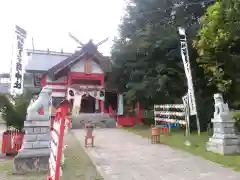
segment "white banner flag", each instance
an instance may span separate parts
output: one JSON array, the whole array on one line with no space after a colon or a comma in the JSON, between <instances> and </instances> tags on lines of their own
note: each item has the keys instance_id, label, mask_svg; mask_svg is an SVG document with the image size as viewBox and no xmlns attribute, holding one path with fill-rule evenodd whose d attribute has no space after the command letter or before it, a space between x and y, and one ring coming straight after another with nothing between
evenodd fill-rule
<instances>
[{"instance_id":1,"label":"white banner flag","mask_svg":"<svg viewBox=\"0 0 240 180\"><path fill-rule=\"evenodd\" d=\"M24 43L26 38L27 32L23 29L20 27L16 25L15 27L14 40L14 46L12 50L13 52L13 54L11 66L11 94L21 94L23 91L23 72L23 51Z\"/></svg>"}]
</instances>

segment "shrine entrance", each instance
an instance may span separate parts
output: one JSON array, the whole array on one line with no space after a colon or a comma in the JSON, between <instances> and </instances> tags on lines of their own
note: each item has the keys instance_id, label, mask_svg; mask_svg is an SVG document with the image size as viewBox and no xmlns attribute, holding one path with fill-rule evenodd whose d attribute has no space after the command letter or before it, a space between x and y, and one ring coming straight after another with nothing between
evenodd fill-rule
<instances>
[{"instance_id":1,"label":"shrine entrance","mask_svg":"<svg viewBox=\"0 0 240 180\"><path fill-rule=\"evenodd\" d=\"M95 113L95 111L96 99L90 95L88 94L84 94L82 97L81 101L80 112L83 113Z\"/></svg>"}]
</instances>

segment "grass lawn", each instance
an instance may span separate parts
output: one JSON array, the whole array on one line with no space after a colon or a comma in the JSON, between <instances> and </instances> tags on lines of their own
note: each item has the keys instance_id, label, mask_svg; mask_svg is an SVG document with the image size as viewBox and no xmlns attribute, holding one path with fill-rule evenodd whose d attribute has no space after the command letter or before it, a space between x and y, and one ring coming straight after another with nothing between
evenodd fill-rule
<instances>
[{"instance_id":1,"label":"grass lawn","mask_svg":"<svg viewBox=\"0 0 240 180\"><path fill-rule=\"evenodd\" d=\"M190 147L185 146L184 143L186 139L183 132L171 132L169 136L165 137L161 135L161 143L164 144L168 145L174 148L180 149L188 152L194 155L200 156L206 159L223 165L224 166L232 168L233 170L240 171L240 155L229 156L225 156L206 151L205 146L205 144L208 140L209 136L207 133L203 133L199 136L196 134L191 133L190 140L192 146ZM139 126L128 128L123 128L126 130L147 138L151 135L151 130L148 126L139 125Z\"/></svg>"},{"instance_id":2,"label":"grass lawn","mask_svg":"<svg viewBox=\"0 0 240 180\"><path fill-rule=\"evenodd\" d=\"M79 143L75 137L74 137L71 133L66 136L66 144L68 144L68 146L66 150L65 149L66 162L65 166L63 170L63 176L59 179L64 180L103 180L92 163L88 156L81 147ZM12 160L7 160L3 162L0 161L0 180L5 180L3 179L10 180L46 180L47 176L46 173L42 174L36 174L32 175L28 174L24 175L12 175Z\"/></svg>"}]
</instances>

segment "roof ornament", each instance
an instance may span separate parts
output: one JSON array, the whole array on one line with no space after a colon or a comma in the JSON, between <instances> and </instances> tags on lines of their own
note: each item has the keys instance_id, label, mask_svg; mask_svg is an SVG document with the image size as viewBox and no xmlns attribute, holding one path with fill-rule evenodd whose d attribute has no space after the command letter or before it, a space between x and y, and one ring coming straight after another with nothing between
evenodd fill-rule
<instances>
[{"instance_id":1,"label":"roof ornament","mask_svg":"<svg viewBox=\"0 0 240 180\"><path fill-rule=\"evenodd\" d=\"M81 48L86 45L82 43L82 42L69 32L68 35L69 33L70 38L71 38L80 45L79 47ZM96 47L98 47L110 39L108 38L106 38L101 41L95 44ZM90 38L89 43L93 43L93 40L91 39Z\"/></svg>"},{"instance_id":2,"label":"roof ornament","mask_svg":"<svg viewBox=\"0 0 240 180\"><path fill-rule=\"evenodd\" d=\"M108 41L109 38L108 37L104 39L96 44L97 48L98 47Z\"/></svg>"},{"instance_id":3,"label":"roof ornament","mask_svg":"<svg viewBox=\"0 0 240 180\"><path fill-rule=\"evenodd\" d=\"M71 38L76 42L81 45L80 47L84 46L84 44L73 35L69 32L69 34L70 38Z\"/></svg>"}]
</instances>

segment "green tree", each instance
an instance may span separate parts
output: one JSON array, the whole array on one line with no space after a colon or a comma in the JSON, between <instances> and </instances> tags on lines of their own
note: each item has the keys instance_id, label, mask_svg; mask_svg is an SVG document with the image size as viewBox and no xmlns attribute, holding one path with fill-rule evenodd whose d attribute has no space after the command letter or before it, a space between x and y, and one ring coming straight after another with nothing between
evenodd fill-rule
<instances>
[{"instance_id":1,"label":"green tree","mask_svg":"<svg viewBox=\"0 0 240 180\"><path fill-rule=\"evenodd\" d=\"M152 0L132 0L128 5L126 9L127 13L123 20L123 22L120 26L120 38L115 40L112 52L112 56L114 60L113 71L111 75L111 80L117 82L117 88L126 93L127 99L147 102L150 106L154 103L162 103L178 101L182 95L186 92L185 77L179 47L179 40L177 31L177 27L180 25L187 28L190 35L190 39L193 37L192 34L196 34L196 28L199 24L199 19L203 13L205 8L199 1L193 0L189 1L169 0L162 1Z\"/></svg>"},{"instance_id":2,"label":"green tree","mask_svg":"<svg viewBox=\"0 0 240 180\"><path fill-rule=\"evenodd\" d=\"M130 101L140 101L147 108L151 107L155 104L174 103L182 103L181 97L187 92L186 79L180 54L179 39L177 29L179 26L184 27L187 31L189 43L189 50L194 82L197 87L197 96L200 101L201 107L212 98L212 90L209 92L206 86L203 70L196 65L196 59L198 55L196 51L191 45L198 31L200 26L199 22L206 9L213 1L185 0L165 0L161 1L155 0L131 0L126 9L126 14L119 28L120 37L115 40L112 51L112 57L114 61L113 70L108 79L109 84L115 83L117 89L125 93L125 98ZM204 113L207 111L202 111L204 121L209 121L212 113L211 107L207 117ZM206 96L208 99L201 98Z\"/></svg>"},{"instance_id":3,"label":"green tree","mask_svg":"<svg viewBox=\"0 0 240 180\"><path fill-rule=\"evenodd\" d=\"M16 128L17 129L22 130L24 126L24 122L27 114L27 108L29 104L32 97L31 93L29 92L13 97L7 94L0 94L0 109L1 115L3 119L5 122L7 128L12 127Z\"/></svg>"},{"instance_id":4,"label":"green tree","mask_svg":"<svg viewBox=\"0 0 240 180\"><path fill-rule=\"evenodd\" d=\"M198 64L204 69L204 73L206 78L208 82L208 86L214 88L216 92L220 92L224 94L230 102L234 100L236 104L238 98L237 97L237 89L239 89L239 82L239 72L237 75L237 70L239 70L240 46L240 31L239 27L240 19L240 0L221 0L223 1L218 1L213 5L208 8L206 14L202 17L201 24L201 28L199 32L197 40L193 43L198 52L199 56L198 60Z\"/></svg>"}]
</instances>

